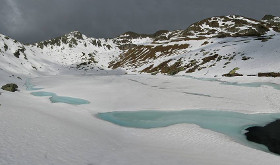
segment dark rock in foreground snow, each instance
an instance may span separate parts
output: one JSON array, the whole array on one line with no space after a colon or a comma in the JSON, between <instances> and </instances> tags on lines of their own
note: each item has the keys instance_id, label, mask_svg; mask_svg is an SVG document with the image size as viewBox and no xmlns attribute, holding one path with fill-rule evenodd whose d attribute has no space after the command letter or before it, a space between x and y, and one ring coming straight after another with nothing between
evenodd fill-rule
<instances>
[{"instance_id":1,"label":"dark rock in foreground snow","mask_svg":"<svg viewBox=\"0 0 280 165\"><path fill-rule=\"evenodd\" d=\"M247 140L257 143L262 144L268 147L268 149L272 152L280 155L280 119L277 120L263 127L257 126L252 127L245 129L249 132L245 133Z\"/></svg>"},{"instance_id":2,"label":"dark rock in foreground snow","mask_svg":"<svg viewBox=\"0 0 280 165\"><path fill-rule=\"evenodd\" d=\"M17 91L18 86L16 84L10 83L12 84L7 84L1 87L1 89L8 91L13 92Z\"/></svg>"}]
</instances>

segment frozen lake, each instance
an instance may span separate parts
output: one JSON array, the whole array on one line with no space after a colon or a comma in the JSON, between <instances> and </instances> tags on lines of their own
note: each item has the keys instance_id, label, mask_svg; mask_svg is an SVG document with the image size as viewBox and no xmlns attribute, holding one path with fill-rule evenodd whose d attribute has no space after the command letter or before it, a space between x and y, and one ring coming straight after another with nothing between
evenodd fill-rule
<instances>
[{"instance_id":1,"label":"frozen lake","mask_svg":"<svg viewBox=\"0 0 280 165\"><path fill-rule=\"evenodd\" d=\"M202 128L211 130L216 132L221 133L230 137L234 140L242 144L258 149L265 151L268 151L267 148L262 145L258 145L253 143L246 140L244 133L245 129L252 126L259 125L263 126L268 123L280 118L280 113L274 114L245 114L236 112L222 111L191 110L187 110L183 111L152 111L120 112L122 111L114 112L100 113L96 115L97 117L115 124L126 127L141 128L147 129L165 127L177 124L181 124L185 123L192 124L196 124Z\"/></svg>"},{"instance_id":2,"label":"frozen lake","mask_svg":"<svg viewBox=\"0 0 280 165\"><path fill-rule=\"evenodd\" d=\"M112 164L134 165L151 164L157 164L168 165L172 164L221 165L251 164L260 165L266 164L273 165L279 163L280 157L264 151L260 145L250 146L243 135L245 127L256 125L263 125L274 120L280 111L280 91L270 86L250 87L235 85L225 85L218 81L204 81L197 79L183 77L140 75L59 75L51 76L35 77L29 80L29 88L15 93L1 93L0 129L3 133L1 147L5 154L0 154L0 164L9 164L6 162L14 162L14 164L61 164L99 164L103 165ZM68 103L54 104L49 99L54 96L67 97L86 100L91 103L77 106ZM230 79L239 83L266 82L280 84L280 79L265 79L249 78ZM96 117L96 114L106 114L118 122L126 119L125 124L137 124L132 127L126 127L111 123ZM135 128L136 126L140 127L152 127L151 129ZM119 112L129 112L128 116ZM269 113L277 115L271 117ZM137 122L132 122L131 117Z\"/></svg>"}]
</instances>

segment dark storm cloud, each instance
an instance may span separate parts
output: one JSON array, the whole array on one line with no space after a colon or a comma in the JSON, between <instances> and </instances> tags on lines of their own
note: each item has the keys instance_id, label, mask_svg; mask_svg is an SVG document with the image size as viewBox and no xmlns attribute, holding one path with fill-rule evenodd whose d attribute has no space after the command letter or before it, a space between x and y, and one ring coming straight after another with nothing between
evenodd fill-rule
<instances>
[{"instance_id":1,"label":"dark storm cloud","mask_svg":"<svg viewBox=\"0 0 280 165\"><path fill-rule=\"evenodd\" d=\"M114 37L127 31L134 31L140 33L152 33L158 30L163 29L171 30L187 28L190 24L207 17L234 14L236 14L259 19L266 14L280 15L279 10L280 4L280 0L188 0L0 0L0 33L8 35L20 41L27 42L33 42L48 39L54 37L76 30L80 31L88 36L97 37Z\"/></svg>"}]
</instances>

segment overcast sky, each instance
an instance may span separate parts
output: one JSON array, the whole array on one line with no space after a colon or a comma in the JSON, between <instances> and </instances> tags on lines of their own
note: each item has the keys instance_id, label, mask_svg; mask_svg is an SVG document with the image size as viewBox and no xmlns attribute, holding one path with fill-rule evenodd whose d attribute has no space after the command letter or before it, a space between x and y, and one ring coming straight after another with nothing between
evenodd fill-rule
<instances>
[{"instance_id":1,"label":"overcast sky","mask_svg":"<svg viewBox=\"0 0 280 165\"><path fill-rule=\"evenodd\" d=\"M7 35L22 42L29 43L48 39L59 36L72 31L77 30L90 37L102 37L111 38L119 35L127 31L133 31L139 33L153 33L158 30L164 29L168 30L185 29L191 24L204 18L225 15L236 14L257 19L261 19L266 14L270 14L280 16L280 0L0 0L0 33Z\"/></svg>"}]
</instances>

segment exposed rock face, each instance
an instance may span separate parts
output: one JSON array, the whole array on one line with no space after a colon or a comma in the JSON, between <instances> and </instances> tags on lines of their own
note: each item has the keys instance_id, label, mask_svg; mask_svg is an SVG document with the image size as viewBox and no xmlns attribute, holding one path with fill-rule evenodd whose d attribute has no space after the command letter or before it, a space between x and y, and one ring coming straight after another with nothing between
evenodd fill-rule
<instances>
[{"instance_id":1,"label":"exposed rock face","mask_svg":"<svg viewBox=\"0 0 280 165\"><path fill-rule=\"evenodd\" d=\"M141 66L147 63L151 60L157 59L157 58L165 56L171 56L177 51L182 49L186 49L190 46L187 44L176 44L172 45L159 45L155 46L151 45L139 45L128 50L121 55L119 60L115 62L114 60L112 63L108 66L113 68L114 69L128 65L134 67ZM156 69L160 71L161 68ZM167 65L163 65L161 66L165 66Z\"/></svg>"},{"instance_id":2,"label":"exposed rock face","mask_svg":"<svg viewBox=\"0 0 280 165\"><path fill-rule=\"evenodd\" d=\"M279 119L263 127L255 126L256 127L252 127L245 129L249 132L245 133L247 140L267 146L270 151L280 155L280 121Z\"/></svg>"},{"instance_id":3,"label":"exposed rock face","mask_svg":"<svg viewBox=\"0 0 280 165\"><path fill-rule=\"evenodd\" d=\"M227 74L223 74L223 76L228 77L242 76L243 76L243 75L236 72L236 71L240 69L236 67L237 68L235 68L228 73Z\"/></svg>"},{"instance_id":4,"label":"exposed rock face","mask_svg":"<svg viewBox=\"0 0 280 165\"><path fill-rule=\"evenodd\" d=\"M270 72L266 72L268 73L258 73L258 77L280 77L280 73Z\"/></svg>"},{"instance_id":5,"label":"exposed rock face","mask_svg":"<svg viewBox=\"0 0 280 165\"><path fill-rule=\"evenodd\" d=\"M1 87L1 89L8 91L13 92L17 91L18 86L16 84L10 83L12 84L7 84Z\"/></svg>"},{"instance_id":6,"label":"exposed rock face","mask_svg":"<svg viewBox=\"0 0 280 165\"><path fill-rule=\"evenodd\" d=\"M130 49L135 47L138 45L132 44L126 44L118 46L120 48L118 49L125 50Z\"/></svg>"}]
</instances>

